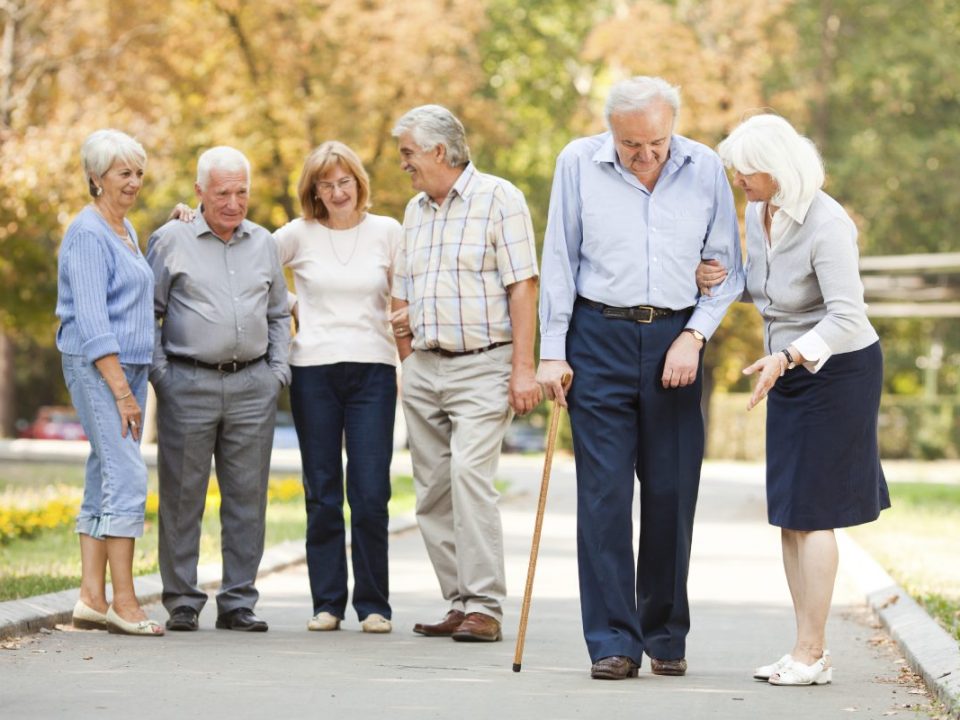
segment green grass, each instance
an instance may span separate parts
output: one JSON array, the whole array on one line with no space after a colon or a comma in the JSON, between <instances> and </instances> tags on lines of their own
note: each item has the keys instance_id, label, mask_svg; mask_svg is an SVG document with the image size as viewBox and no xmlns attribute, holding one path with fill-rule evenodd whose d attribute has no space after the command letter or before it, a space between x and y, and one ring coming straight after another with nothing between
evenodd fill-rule
<instances>
[{"instance_id":1,"label":"green grass","mask_svg":"<svg viewBox=\"0 0 960 720\"><path fill-rule=\"evenodd\" d=\"M80 580L79 544L71 526L40 532L35 537L15 539L7 544L0 544L0 601L20 598L78 587ZM48 485L83 485L83 467L25 463L5 465L0 472L0 498L10 499L19 495L32 496ZM266 546L304 538L306 521L302 496L291 500L270 502L267 511ZM135 548L135 573L139 575L157 572L157 522L147 520L144 536L137 540ZM220 556L220 525L217 513L207 512L203 520L200 554L200 563L219 561ZM390 515L402 514L414 508L413 478L408 476L396 476L393 480L393 497L390 504ZM153 490L156 486L155 473L151 472L150 485ZM349 507L344 507L345 514L349 523Z\"/></svg>"},{"instance_id":2,"label":"green grass","mask_svg":"<svg viewBox=\"0 0 960 720\"><path fill-rule=\"evenodd\" d=\"M882 513L878 522L850 529L850 534L956 639L960 641L960 562L957 558L960 547L960 484L908 483L890 483L892 507Z\"/></svg>"}]
</instances>

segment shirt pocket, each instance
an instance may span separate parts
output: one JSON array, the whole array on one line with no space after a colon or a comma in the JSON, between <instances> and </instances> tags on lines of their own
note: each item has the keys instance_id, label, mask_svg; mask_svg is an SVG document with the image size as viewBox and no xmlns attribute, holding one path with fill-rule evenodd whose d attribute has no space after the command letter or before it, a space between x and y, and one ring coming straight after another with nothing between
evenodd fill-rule
<instances>
[{"instance_id":1,"label":"shirt pocket","mask_svg":"<svg viewBox=\"0 0 960 720\"><path fill-rule=\"evenodd\" d=\"M666 246L667 256L684 269L693 268L700 262L708 228L707 218L703 215L691 214L679 214L660 218L657 222L661 227Z\"/></svg>"}]
</instances>

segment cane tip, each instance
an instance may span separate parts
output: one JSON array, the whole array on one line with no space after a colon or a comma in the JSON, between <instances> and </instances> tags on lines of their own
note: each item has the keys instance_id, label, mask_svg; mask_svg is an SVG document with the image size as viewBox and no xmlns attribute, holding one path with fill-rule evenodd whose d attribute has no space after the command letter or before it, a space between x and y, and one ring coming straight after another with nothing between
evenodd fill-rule
<instances>
[{"instance_id":1,"label":"cane tip","mask_svg":"<svg viewBox=\"0 0 960 720\"><path fill-rule=\"evenodd\" d=\"M514 673L515 672L520 672L521 668L521 664L519 663L514 663L512 667Z\"/></svg>"}]
</instances>

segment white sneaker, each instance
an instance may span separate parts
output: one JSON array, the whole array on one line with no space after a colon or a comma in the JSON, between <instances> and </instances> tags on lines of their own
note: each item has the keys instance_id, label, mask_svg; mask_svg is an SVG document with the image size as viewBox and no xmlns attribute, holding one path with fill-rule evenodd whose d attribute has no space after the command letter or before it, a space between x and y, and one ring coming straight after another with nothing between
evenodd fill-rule
<instances>
[{"instance_id":1,"label":"white sneaker","mask_svg":"<svg viewBox=\"0 0 960 720\"><path fill-rule=\"evenodd\" d=\"M330 631L339 630L341 619L330 613L324 611L317 614L308 621L307 626L309 631Z\"/></svg>"},{"instance_id":2,"label":"white sneaker","mask_svg":"<svg viewBox=\"0 0 960 720\"><path fill-rule=\"evenodd\" d=\"M390 633L392 630L392 622L378 613L370 613L361 623L362 631L366 633L379 633L377 634Z\"/></svg>"},{"instance_id":3,"label":"white sneaker","mask_svg":"<svg viewBox=\"0 0 960 720\"><path fill-rule=\"evenodd\" d=\"M772 675L776 674L793 662L793 658L790 654L786 654L774 663L758 667L754 670L753 678L759 680L768 680Z\"/></svg>"}]
</instances>

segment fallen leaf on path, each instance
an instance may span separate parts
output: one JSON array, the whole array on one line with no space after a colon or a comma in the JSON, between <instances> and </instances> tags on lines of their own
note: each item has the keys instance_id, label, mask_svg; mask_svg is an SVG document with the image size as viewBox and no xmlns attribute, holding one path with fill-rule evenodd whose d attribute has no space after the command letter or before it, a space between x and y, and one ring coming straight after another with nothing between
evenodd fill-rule
<instances>
[{"instance_id":1,"label":"fallen leaf on path","mask_svg":"<svg viewBox=\"0 0 960 720\"><path fill-rule=\"evenodd\" d=\"M899 594L893 594L886 599L879 607L879 609L884 609L888 607L893 604L896 604L899 600Z\"/></svg>"}]
</instances>

